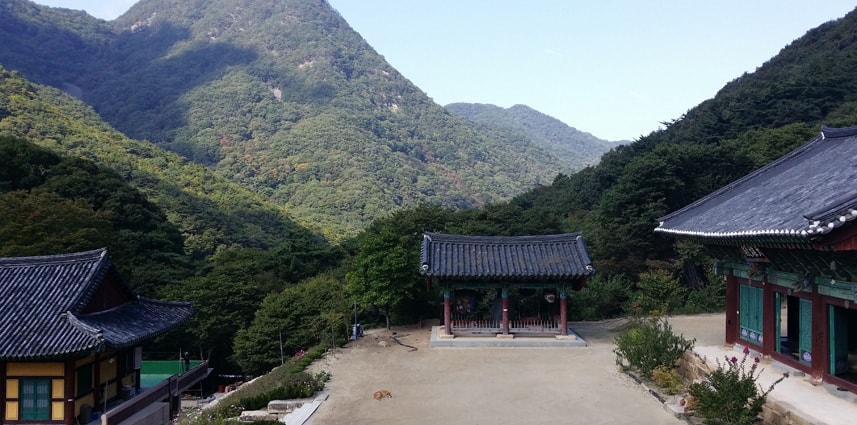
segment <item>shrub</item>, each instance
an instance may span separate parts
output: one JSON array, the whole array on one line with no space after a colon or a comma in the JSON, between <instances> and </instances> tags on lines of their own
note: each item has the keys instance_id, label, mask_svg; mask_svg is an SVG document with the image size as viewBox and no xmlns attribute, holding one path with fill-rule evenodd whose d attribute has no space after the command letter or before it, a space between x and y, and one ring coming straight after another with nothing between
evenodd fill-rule
<instances>
[{"instance_id":1,"label":"shrub","mask_svg":"<svg viewBox=\"0 0 857 425\"><path fill-rule=\"evenodd\" d=\"M640 279L637 285L637 290L629 300L625 311L632 312L639 312L645 315L664 313L665 314L683 306L687 295L687 288L682 287L678 279L674 278L670 272L665 270L655 270L640 274Z\"/></svg>"},{"instance_id":2,"label":"shrub","mask_svg":"<svg viewBox=\"0 0 857 425\"><path fill-rule=\"evenodd\" d=\"M569 319L573 321L586 320L600 320L623 315L623 304L629 295L631 284L624 276L618 275L605 276L596 274L580 291L572 293L569 299Z\"/></svg>"},{"instance_id":3,"label":"shrub","mask_svg":"<svg viewBox=\"0 0 857 425\"><path fill-rule=\"evenodd\" d=\"M238 403L246 410L257 410L264 409L270 400L283 400L305 398L312 396L315 392L323 389L324 385L328 378L327 373L319 373L315 377L305 372L300 372L289 376L283 385L257 395L242 398Z\"/></svg>"},{"instance_id":4,"label":"shrub","mask_svg":"<svg viewBox=\"0 0 857 425\"><path fill-rule=\"evenodd\" d=\"M682 377L674 367L660 366L653 369L651 376L653 381L660 387L666 390L668 394L676 394L680 392L684 389L685 385L684 379Z\"/></svg>"},{"instance_id":5,"label":"shrub","mask_svg":"<svg viewBox=\"0 0 857 425\"><path fill-rule=\"evenodd\" d=\"M655 368L660 366L673 367L685 352L693 347L695 339L687 340L682 335L678 336L673 333L671 326L665 318L640 319L633 327L616 338L614 342L617 346L614 350L618 362L627 361L630 367L636 369L645 376L649 376Z\"/></svg>"},{"instance_id":6,"label":"shrub","mask_svg":"<svg viewBox=\"0 0 857 425\"><path fill-rule=\"evenodd\" d=\"M725 279L710 274L708 280L709 283L702 287L697 289L688 289L687 296L683 306L674 309L675 314L694 314L716 312L722 312L725 307Z\"/></svg>"},{"instance_id":7,"label":"shrub","mask_svg":"<svg viewBox=\"0 0 857 425\"><path fill-rule=\"evenodd\" d=\"M779 382L788 377L788 372L774 382L764 391L756 382L763 369L758 368L759 358L755 357L748 371L744 368L750 351L745 346L743 358L739 361L736 357L726 358L725 363L718 362L718 366L704 381L691 384L688 391L695 399L695 407L697 411L704 419L705 424L749 425L757 423L768 395Z\"/></svg>"},{"instance_id":8,"label":"shrub","mask_svg":"<svg viewBox=\"0 0 857 425\"><path fill-rule=\"evenodd\" d=\"M265 407L270 400L278 399L299 398L289 396L295 394L303 394L300 383L307 383L319 390L323 389L325 382L329 380L329 374L321 372L312 377L312 384L308 380L309 374L302 371L313 361L321 357L325 351L324 347L314 347L299 358L291 358L283 367L279 367L267 374L259 377L252 382L228 394L213 408L185 417L181 417L179 423L187 425L236 423L228 419L239 416L242 410L248 410L248 405L258 408ZM293 389L281 389L290 385Z\"/></svg>"}]
</instances>

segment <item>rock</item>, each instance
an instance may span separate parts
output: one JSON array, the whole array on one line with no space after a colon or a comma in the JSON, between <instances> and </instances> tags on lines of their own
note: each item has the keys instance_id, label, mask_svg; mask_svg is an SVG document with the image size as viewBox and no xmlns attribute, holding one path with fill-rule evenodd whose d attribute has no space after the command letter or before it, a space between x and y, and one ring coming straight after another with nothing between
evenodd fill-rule
<instances>
[{"instance_id":1,"label":"rock","mask_svg":"<svg viewBox=\"0 0 857 425\"><path fill-rule=\"evenodd\" d=\"M388 346L388 342L383 340L378 343L378 345L379 345L383 347L387 347Z\"/></svg>"},{"instance_id":2,"label":"rock","mask_svg":"<svg viewBox=\"0 0 857 425\"><path fill-rule=\"evenodd\" d=\"M269 412L288 413L293 411L302 406L305 402L305 400L271 400L266 407Z\"/></svg>"},{"instance_id":3,"label":"rock","mask_svg":"<svg viewBox=\"0 0 857 425\"><path fill-rule=\"evenodd\" d=\"M275 414L267 411L261 410L250 410L241 412L239 420L242 422L267 421L277 421L279 417Z\"/></svg>"}]
</instances>

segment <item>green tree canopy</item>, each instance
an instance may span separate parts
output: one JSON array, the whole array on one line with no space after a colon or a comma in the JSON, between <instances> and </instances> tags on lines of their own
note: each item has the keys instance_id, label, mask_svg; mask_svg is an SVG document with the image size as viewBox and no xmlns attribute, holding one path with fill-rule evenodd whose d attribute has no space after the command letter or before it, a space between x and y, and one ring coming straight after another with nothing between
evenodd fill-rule
<instances>
[{"instance_id":1,"label":"green tree canopy","mask_svg":"<svg viewBox=\"0 0 857 425\"><path fill-rule=\"evenodd\" d=\"M238 331L234 341L234 358L245 373L256 374L265 372L281 364L280 336L282 338L282 351L286 357L300 350L322 342L324 335L333 327L340 337L345 335L350 304L345 295L344 285L339 281L329 276L321 275L294 286L290 286L278 293L267 296L262 303L249 327Z\"/></svg>"}]
</instances>

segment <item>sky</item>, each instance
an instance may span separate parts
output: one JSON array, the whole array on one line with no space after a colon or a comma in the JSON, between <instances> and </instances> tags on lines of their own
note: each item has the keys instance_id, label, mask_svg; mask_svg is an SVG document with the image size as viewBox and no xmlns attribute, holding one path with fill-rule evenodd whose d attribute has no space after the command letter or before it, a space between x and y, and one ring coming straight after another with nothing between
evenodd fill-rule
<instances>
[{"instance_id":1,"label":"sky","mask_svg":"<svg viewBox=\"0 0 857 425\"><path fill-rule=\"evenodd\" d=\"M440 105L458 102L494 104L503 107L523 104L558 119L571 126L606 140L635 140L682 116L687 110L714 96L726 83L756 69L810 29L843 16L856 7L850 0L725 0L706 1L661 0L327 0L353 28L394 67ZM38 4L84 10L97 18L113 20L133 5L137 0L36 0Z\"/></svg>"}]
</instances>

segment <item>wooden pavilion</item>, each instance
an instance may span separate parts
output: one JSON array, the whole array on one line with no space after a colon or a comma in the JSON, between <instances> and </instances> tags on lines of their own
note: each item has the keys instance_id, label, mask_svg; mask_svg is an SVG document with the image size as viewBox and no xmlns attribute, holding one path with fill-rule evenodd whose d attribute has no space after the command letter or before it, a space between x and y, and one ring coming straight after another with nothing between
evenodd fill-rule
<instances>
[{"instance_id":1,"label":"wooden pavilion","mask_svg":"<svg viewBox=\"0 0 857 425\"><path fill-rule=\"evenodd\" d=\"M443 323L445 337L469 334L495 334L511 338L515 334L567 335L567 291L582 289L594 271L580 233L533 236L473 236L425 233L422 245L420 272L427 278L427 284L442 287L444 303ZM545 302L546 309L524 314L509 305L511 291L534 293ZM476 311L477 298L481 295L500 293L489 314Z\"/></svg>"},{"instance_id":2,"label":"wooden pavilion","mask_svg":"<svg viewBox=\"0 0 857 425\"><path fill-rule=\"evenodd\" d=\"M767 165L691 204L660 219L657 233L702 243L717 260L715 271L726 278L726 343L746 345L777 361L810 374L814 383L828 382L838 387L857 393L857 220L857 127L836 129L824 127L815 139Z\"/></svg>"}]
</instances>

